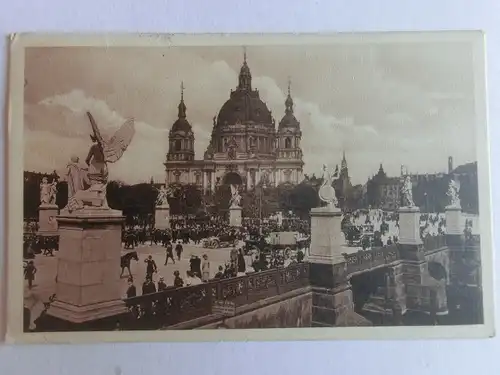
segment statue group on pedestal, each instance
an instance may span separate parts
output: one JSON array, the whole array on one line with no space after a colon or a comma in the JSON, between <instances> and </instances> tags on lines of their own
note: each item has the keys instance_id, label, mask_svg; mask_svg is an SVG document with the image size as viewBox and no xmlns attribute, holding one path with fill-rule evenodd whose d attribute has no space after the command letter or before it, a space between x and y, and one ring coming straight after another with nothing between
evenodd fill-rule
<instances>
[{"instance_id":1,"label":"statue group on pedestal","mask_svg":"<svg viewBox=\"0 0 500 375\"><path fill-rule=\"evenodd\" d=\"M322 175L323 181L322 185L319 190L318 195L320 199L324 202L326 202L328 206L333 207L338 207L338 202L335 189L333 186L334 179L336 178L336 174L330 170L328 170L327 165L324 164L322 170L323 174Z\"/></svg>"},{"instance_id":2,"label":"statue group on pedestal","mask_svg":"<svg viewBox=\"0 0 500 375\"><path fill-rule=\"evenodd\" d=\"M450 203L449 207L460 208L461 204L459 196L460 185L457 181L452 179L451 181L450 179L448 190L446 194L450 199Z\"/></svg>"},{"instance_id":3,"label":"statue group on pedestal","mask_svg":"<svg viewBox=\"0 0 500 375\"><path fill-rule=\"evenodd\" d=\"M41 182L40 185L40 204L43 205L54 205L56 201L57 187L57 178L56 178L51 182L53 183L48 183L48 179L47 177L43 177Z\"/></svg>"},{"instance_id":4,"label":"statue group on pedestal","mask_svg":"<svg viewBox=\"0 0 500 375\"><path fill-rule=\"evenodd\" d=\"M230 208L239 208L240 206L241 199L241 195L239 194L239 190L237 185L231 185L231 193L230 204Z\"/></svg>"},{"instance_id":5,"label":"statue group on pedestal","mask_svg":"<svg viewBox=\"0 0 500 375\"><path fill-rule=\"evenodd\" d=\"M108 180L108 172L107 163L114 163L120 159L131 142L135 132L134 122L131 118L123 124L109 140L105 140L101 135L99 130L91 114L87 112L93 132L90 136L93 143L90 148L84 165L82 166L77 156L72 156L70 161L67 166L66 177L68 184L68 202L66 209L70 212L83 209L86 207L98 207L107 208L106 191L106 187Z\"/></svg>"},{"instance_id":6,"label":"statue group on pedestal","mask_svg":"<svg viewBox=\"0 0 500 375\"><path fill-rule=\"evenodd\" d=\"M403 184L401 189L402 199L402 206L405 207L415 207L415 204L413 200L413 195L411 178L408 174L403 180Z\"/></svg>"},{"instance_id":7,"label":"statue group on pedestal","mask_svg":"<svg viewBox=\"0 0 500 375\"><path fill-rule=\"evenodd\" d=\"M168 205L168 198L172 196L172 190L169 188L164 187L166 186L161 186L161 188L156 190L158 191L158 193L156 201L156 206L159 206Z\"/></svg>"}]
</instances>

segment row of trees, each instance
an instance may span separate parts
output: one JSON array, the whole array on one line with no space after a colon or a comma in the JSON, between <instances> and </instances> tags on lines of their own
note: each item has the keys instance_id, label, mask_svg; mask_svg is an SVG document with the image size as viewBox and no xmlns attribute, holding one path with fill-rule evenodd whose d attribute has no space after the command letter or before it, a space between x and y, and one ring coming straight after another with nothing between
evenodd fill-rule
<instances>
[{"instance_id":1,"label":"row of trees","mask_svg":"<svg viewBox=\"0 0 500 375\"><path fill-rule=\"evenodd\" d=\"M307 178L299 185L283 184L277 187L270 187L258 186L254 189L242 192L243 217L266 217L280 210L286 212L291 211L301 217L307 217L311 208L321 205L317 193L323 179L313 178ZM196 185L171 185L173 195L168 198L171 215L197 215L204 213L223 215L228 211L231 192L229 186L225 185L218 186L214 194L204 194ZM158 194L158 190L153 184L147 183L128 185L120 181L109 181L107 188L107 198L109 206L114 209L123 211L125 216L147 216L153 214ZM37 218L40 201L40 184L43 177L48 177L50 182L58 176L54 174L46 174L31 172L25 172L24 187L24 218ZM68 199L68 188L65 180L57 183L56 203L60 209L66 206Z\"/></svg>"}]
</instances>

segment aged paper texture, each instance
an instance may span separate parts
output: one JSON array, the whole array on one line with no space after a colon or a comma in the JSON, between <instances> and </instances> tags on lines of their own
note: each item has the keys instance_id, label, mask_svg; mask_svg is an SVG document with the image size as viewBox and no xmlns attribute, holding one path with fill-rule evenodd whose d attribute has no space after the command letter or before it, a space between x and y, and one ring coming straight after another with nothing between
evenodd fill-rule
<instances>
[{"instance_id":1,"label":"aged paper texture","mask_svg":"<svg viewBox=\"0 0 500 375\"><path fill-rule=\"evenodd\" d=\"M484 37L480 32L401 33L319 35L54 35L20 34L11 36L8 129L8 227L7 340L16 342L185 341L461 338L493 336L492 237L486 105Z\"/></svg>"}]
</instances>

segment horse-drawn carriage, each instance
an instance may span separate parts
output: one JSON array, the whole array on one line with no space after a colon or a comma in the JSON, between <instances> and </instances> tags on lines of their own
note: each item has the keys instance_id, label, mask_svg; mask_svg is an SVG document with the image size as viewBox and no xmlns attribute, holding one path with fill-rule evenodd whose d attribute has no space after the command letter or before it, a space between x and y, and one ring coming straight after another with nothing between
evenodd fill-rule
<instances>
[{"instance_id":1,"label":"horse-drawn carriage","mask_svg":"<svg viewBox=\"0 0 500 375\"><path fill-rule=\"evenodd\" d=\"M203 240L202 245L205 248L211 248L211 249L231 247L237 246L238 242L238 241L237 237L233 234L223 234L225 235L221 235L218 237L210 237L208 238Z\"/></svg>"}]
</instances>

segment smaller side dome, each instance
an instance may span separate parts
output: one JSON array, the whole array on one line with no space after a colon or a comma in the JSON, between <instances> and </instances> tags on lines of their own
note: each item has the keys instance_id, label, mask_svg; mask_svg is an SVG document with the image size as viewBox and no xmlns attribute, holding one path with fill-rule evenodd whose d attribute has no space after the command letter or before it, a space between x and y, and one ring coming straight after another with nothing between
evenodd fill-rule
<instances>
[{"instance_id":1,"label":"smaller side dome","mask_svg":"<svg viewBox=\"0 0 500 375\"><path fill-rule=\"evenodd\" d=\"M289 78L288 85L288 93L287 97L285 101L285 114L281 120L279 124L279 129L286 128L291 128L300 129L300 123L295 117L293 108L294 104L293 99L291 95L291 82Z\"/></svg>"}]
</instances>

